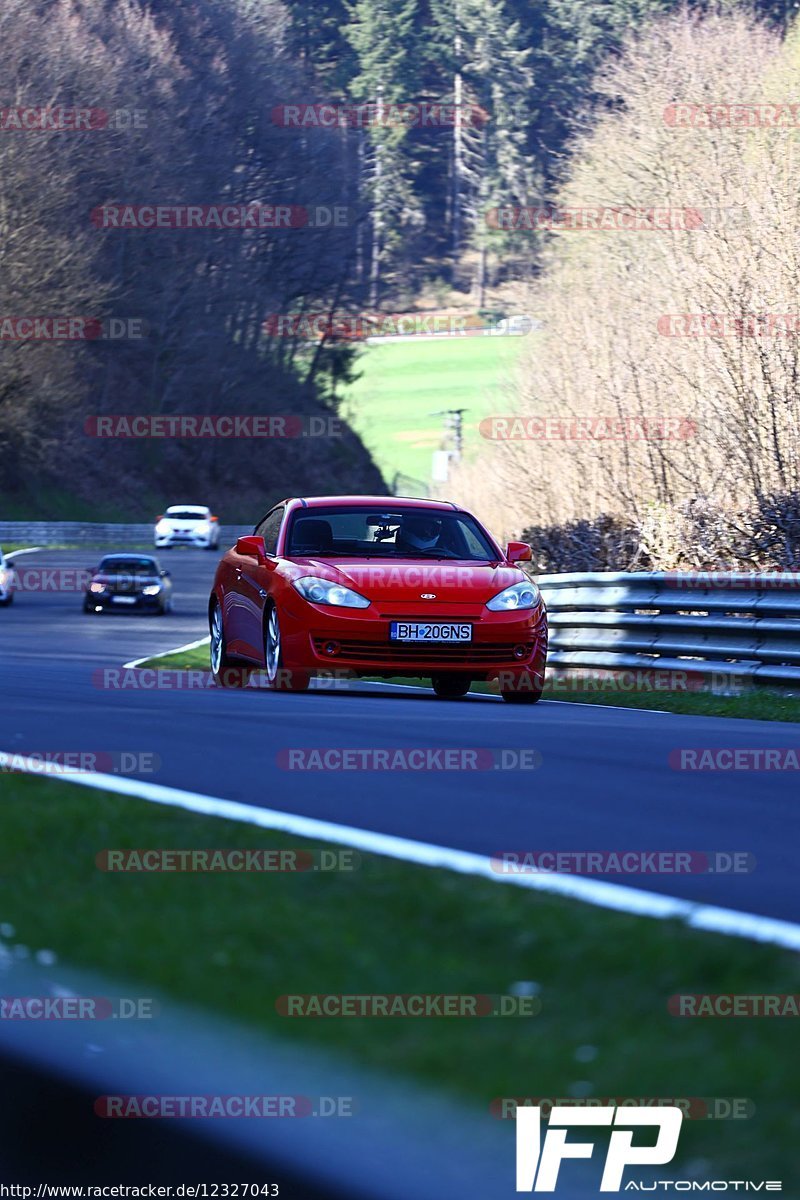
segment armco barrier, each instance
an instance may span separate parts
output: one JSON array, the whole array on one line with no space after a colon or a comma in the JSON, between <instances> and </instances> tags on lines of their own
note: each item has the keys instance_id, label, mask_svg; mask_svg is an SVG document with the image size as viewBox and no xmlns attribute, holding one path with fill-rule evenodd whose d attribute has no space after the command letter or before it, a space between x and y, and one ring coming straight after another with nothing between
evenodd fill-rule
<instances>
[{"instance_id":1,"label":"armco barrier","mask_svg":"<svg viewBox=\"0 0 800 1200\"><path fill-rule=\"evenodd\" d=\"M698 672L719 677L745 677L753 681L787 685L800 683L800 572L715 572L557 574L538 577L538 582L548 607L550 635L549 667L559 668L618 670L653 668Z\"/></svg>"},{"instance_id":2,"label":"armco barrier","mask_svg":"<svg viewBox=\"0 0 800 1200\"><path fill-rule=\"evenodd\" d=\"M133 524L70 522L0 521L0 546L11 543L25 543L38 546L73 545L124 550L129 548L153 545L154 522ZM252 526L220 526L220 545L223 549L234 544L237 537L252 533Z\"/></svg>"},{"instance_id":3,"label":"armco barrier","mask_svg":"<svg viewBox=\"0 0 800 1200\"><path fill-rule=\"evenodd\" d=\"M733 676L788 685L800 683L800 572L576 573L544 575L537 578L549 611L550 639L549 666L559 668L625 670L659 667L664 670L688 670L720 677ZM152 546L153 524L0 521L0 545L20 542L40 546L73 545L113 549ZM220 526L220 548L233 545L237 537L252 532L249 526Z\"/></svg>"}]
</instances>

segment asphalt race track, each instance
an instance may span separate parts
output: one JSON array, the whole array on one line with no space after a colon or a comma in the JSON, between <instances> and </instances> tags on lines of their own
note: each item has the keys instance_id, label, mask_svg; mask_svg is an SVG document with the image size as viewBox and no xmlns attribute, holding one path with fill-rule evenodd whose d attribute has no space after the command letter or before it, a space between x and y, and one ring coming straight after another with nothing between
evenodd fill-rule
<instances>
[{"instance_id":1,"label":"asphalt race track","mask_svg":"<svg viewBox=\"0 0 800 1200\"><path fill-rule=\"evenodd\" d=\"M506 850L742 850L756 857L756 870L745 875L609 876L614 882L786 920L800 920L794 849L800 842L797 776L780 772L677 772L667 764L670 751L680 747L800 748L800 733L794 725L704 718L552 702L516 709L490 697L442 702L429 695L370 691L369 686L294 696L264 691L102 689L95 673L205 636L207 599L218 555L184 548L159 555L173 576L175 612L165 617L122 615L84 616L81 592L19 591L13 606L0 610L0 693L4 701L0 749L29 753L39 750L149 751L162 761L152 782L474 852L493 854ZM537 749L543 758L537 770L361 772L289 771L278 767L279 752L296 747ZM97 553L44 551L18 559L17 568L95 566Z\"/></svg>"}]
</instances>

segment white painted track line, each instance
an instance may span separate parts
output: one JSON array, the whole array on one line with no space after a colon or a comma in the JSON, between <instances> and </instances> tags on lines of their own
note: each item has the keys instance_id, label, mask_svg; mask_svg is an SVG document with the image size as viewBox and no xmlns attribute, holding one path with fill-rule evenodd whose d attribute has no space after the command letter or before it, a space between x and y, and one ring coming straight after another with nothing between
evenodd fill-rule
<instances>
[{"instance_id":1,"label":"white painted track line","mask_svg":"<svg viewBox=\"0 0 800 1200\"><path fill-rule=\"evenodd\" d=\"M6 751L0 751L0 771L4 768L42 777L50 776L58 780L210 816L346 846L377 855L555 895L637 916L678 920L695 929L771 944L795 951L800 950L800 924L697 903L670 896L576 876L552 874L503 875L492 869L490 857L384 834L141 781L100 773L64 773L58 764L44 763Z\"/></svg>"},{"instance_id":2,"label":"white painted track line","mask_svg":"<svg viewBox=\"0 0 800 1200\"><path fill-rule=\"evenodd\" d=\"M210 636L206 636L192 642L164 651L150 654L123 664L123 669L131 669L151 660L170 656L174 654L198 648L203 645L210 644Z\"/></svg>"}]
</instances>

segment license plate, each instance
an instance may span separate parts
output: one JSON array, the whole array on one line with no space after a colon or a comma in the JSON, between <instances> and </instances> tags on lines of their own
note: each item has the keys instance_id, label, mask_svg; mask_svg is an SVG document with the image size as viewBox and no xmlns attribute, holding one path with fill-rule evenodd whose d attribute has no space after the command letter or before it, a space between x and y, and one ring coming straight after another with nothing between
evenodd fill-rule
<instances>
[{"instance_id":1,"label":"license plate","mask_svg":"<svg viewBox=\"0 0 800 1200\"><path fill-rule=\"evenodd\" d=\"M390 640L406 642L471 642L472 630L471 624L463 624L419 622L392 622L390 628Z\"/></svg>"},{"instance_id":2,"label":"license plate","mask_svg":"<svg viewBox=\"0 0 800 1200\"><path fill-rule=\"evenodd\" d=\"M111 600L115 603L126 604L132 604L136 603L136 597L128 596L113 596Z\"/></svg>"}]
</instances>

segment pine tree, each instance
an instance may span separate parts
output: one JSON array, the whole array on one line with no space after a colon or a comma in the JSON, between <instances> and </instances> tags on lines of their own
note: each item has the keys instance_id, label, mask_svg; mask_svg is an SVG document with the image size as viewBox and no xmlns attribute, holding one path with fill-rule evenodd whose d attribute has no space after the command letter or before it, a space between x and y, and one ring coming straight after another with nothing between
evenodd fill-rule
<instances>
[{"instance_id":1,"label":"pine tree","mask_svg":"<svg viewBox=\"0 0 800 1200\"><path fill-rule=\"evenodd\" d=\"M528 60L530 51L524 46L519 23L510 18L505 0L434 0L433 15L439 31L438 46L446 41L446 31L451 31L449 52L444 61L451 74L450 94L460 118L454 126L451 156L449 217L453 263L467 246L476 246L480 250L478 285L482 302L490 234L486 222L486 211L495 204L523 203L533 187L533 163L525 147L534 79Z\"/></svg>"},{"instance_id":2,"label":"pine tree","mask_svg":"<svg viewBox=\"0 0 800 1200\"><path fill-rule=\"evenodd\" d=\"M350 95L364 106L359 131L360 192L369 205L370 227L369 305L375 309L379 303L385 262L399 245L405 226L415 223L419 211L412 185L413 168L407 143L408 126L403 123L400 106L412 103L415 97L415 33L418 4L416 0L356 0L349 8L350 22L344 31L355 52L359 70L350 83Z\"/></svg>"}]
</instances>

